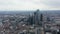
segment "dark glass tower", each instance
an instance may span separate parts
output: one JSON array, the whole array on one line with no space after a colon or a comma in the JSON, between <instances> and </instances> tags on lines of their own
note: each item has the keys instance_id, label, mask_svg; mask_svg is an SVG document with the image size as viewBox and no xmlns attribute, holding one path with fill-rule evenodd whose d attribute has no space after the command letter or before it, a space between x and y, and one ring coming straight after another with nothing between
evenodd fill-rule
<instances>
[{"instance_id":1,"label":"dark glass tower","mask_svg":"<svg viewBox=\"0 0 60 34\"><path fill-rule=\"evenodd\" d=\"M33 16L34 20L34 24L38 24L40 20L40 18L39 9L35 12L34 13L34 18Z\"/></svg>"}]
</instances>

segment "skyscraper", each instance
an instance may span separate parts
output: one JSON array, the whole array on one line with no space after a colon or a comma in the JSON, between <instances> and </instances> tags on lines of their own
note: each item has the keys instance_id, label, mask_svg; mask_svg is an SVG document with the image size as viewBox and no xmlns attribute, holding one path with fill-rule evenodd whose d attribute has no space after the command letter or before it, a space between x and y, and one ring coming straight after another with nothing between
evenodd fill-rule
<instances>
[{"instance_id":1,"label":"skyscraper","mask_svg":"<svg viewBox=\"0 0 60 34\"><path fill-rule=\"evenodd\" d=\"M34 13L34 18L33 16L34 20L34 24L38 24L40 20L40 18L39 9L35 12Z\"/></svg>"}]
</instances>

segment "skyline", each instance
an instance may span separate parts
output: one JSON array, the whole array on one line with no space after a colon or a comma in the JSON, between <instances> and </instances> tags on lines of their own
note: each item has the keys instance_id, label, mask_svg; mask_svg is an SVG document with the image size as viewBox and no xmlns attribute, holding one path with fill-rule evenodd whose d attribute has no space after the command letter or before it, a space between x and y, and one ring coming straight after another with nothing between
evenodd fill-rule
<instances>
[{"instance_id":1,"label":"skyline","mask_svg":"<svg viewBox=\"0 0 60 34\"><path fill-rule=\"evenodd\" d=\"M9 11L22 10L38 10L36 9L43 10L60 10L60 0L0 0L0 10L3 11Z\"/></svg>"}]
</instances>

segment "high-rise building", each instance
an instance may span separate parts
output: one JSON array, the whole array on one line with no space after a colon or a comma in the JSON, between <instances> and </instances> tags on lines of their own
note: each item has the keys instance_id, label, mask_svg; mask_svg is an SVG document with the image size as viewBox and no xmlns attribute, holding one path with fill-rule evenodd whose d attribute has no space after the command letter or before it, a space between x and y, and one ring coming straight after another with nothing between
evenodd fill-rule
<instances>
[{"instance_id":1,"label":"high-rise building","mask_svg":"<svg viewBox=\"0 0 60 34\"><path fill-rule=\"evenodd\" d=\"M33 16L34 20L33 18L34 24L38 24L40 20L40 18L39 9L35 12L34 13L34 18Z\"/></svg>"}]
</instances>

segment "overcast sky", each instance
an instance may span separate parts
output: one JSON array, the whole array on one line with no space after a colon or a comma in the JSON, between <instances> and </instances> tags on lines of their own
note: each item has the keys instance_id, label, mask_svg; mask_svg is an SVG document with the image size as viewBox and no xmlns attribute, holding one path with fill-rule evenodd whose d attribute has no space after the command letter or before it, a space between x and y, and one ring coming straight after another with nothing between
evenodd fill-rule
<instances>
[{"instance_id":1,"label":"overcast sky","mask_svg":"<svg viewBox=\"0 0 60 34\"><path fill-rule=\"evenodd\" d=\"M38 9L43 10L60 10L60 0L0 0L0 10L34 10Z\"/></svg>"}]
</instances>

